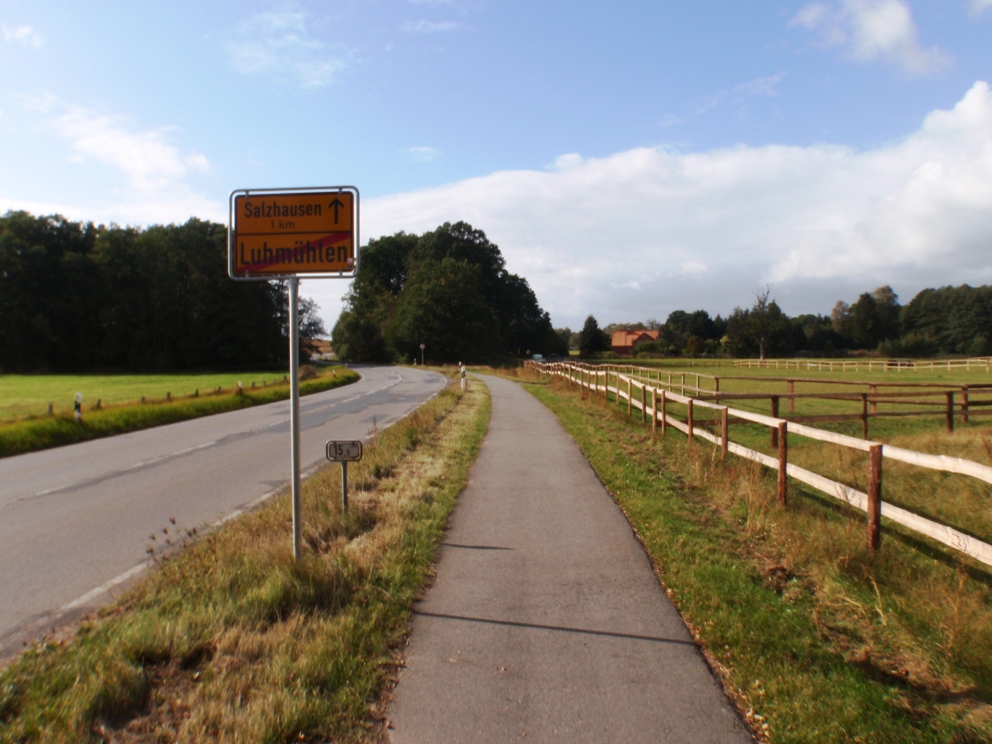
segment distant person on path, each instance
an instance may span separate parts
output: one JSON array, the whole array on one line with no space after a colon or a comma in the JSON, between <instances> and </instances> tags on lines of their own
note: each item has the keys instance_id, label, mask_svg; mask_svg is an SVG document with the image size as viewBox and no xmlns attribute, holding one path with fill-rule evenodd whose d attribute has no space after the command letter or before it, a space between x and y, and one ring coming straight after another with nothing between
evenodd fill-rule
<instances>
[{"instance_id":1,"label":"distant person on path","mask_svg":"<svg viewBox=\"0 0 992 744\"><path fill-rule=\"evenodd\" d=\"M82 394L77 391L74 402L74 414L76 422L79 423L81 420L81 410Z\"/></svg>"},{"instance_id":2,"label":"distant person on path","mask_svg":"<svg viewBox=\"0 0 992 744\"><path fill-rule=\"evenodd\" d=\"M463 392L466 391L467 386L466 373L466 366L459 362L460 373L461 385L461 389Z\"/></svg>"}]
</instances>

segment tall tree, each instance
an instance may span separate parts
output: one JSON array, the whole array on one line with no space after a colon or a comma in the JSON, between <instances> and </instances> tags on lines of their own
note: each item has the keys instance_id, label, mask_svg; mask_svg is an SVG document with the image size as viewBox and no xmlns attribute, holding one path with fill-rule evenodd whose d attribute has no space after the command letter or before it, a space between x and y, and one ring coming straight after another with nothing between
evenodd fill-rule
<instances>
[{"instance_id":1,"label":"tall tree","mask_svg":"<svg viewBox=\"0 0 992 744\"><path fill-rule=\"evenodd\" d=\"M579 337L579 348L581 356L590 356L598 352L609 349L609 343L604 333L600 328L597 321L594 316L589 315L585 321Z\"/></svg>"},{"instance_id":2,"label":"tall tree","mask_svg":"<svg viewBox=\"0 0 992 744\"><path fill-rule=\"evenodd\" d=\"M285 333L285 289L273 282L235 283L226 276L226 226L193 219L182 225L153 226L144 230L70 222L59 216L34 217L24 212L9 212L0 218L0 368L19 371L150 370L219 369L281 363L289 357ZM309 323L305 332L320 331L319 325Z\"/></svg>"},{"instance_id":3,"label":"tall tree","mask_svg":"<svg viewBox=\"0 0 992 744\"><path fill-rule=\"evenodd\" d=\"M769 299L770 292L767 287L756 296L755 304L749 309L736 308L727 321L727 351L733 356L751 356L757 353L760 359L765 359L766 354L784 354L792 351L793 335L791 322L774 300Z\"/></svg>"},{"instance_id":4,"label":"tall tree","mask_svg":"<svg viewBox=\"0 0 992 744\"><path fill-rule=\"evenodd\" d=\"M507 272L500 249L486 238L485 233L463 222L447 223L421 236L402 233L372 241L362 252L360 269L346 301L346 308L335 325L333 339L336 350L344 359L363 360L409 359L422 342L429 345L428 355L436 361L480 361L509 355L522 356L532 353L567 353L567 347L553 330L549 315L542 310L526 279ZM424 314L429 306L432 314Z\"/></svg>"}]
</instances>

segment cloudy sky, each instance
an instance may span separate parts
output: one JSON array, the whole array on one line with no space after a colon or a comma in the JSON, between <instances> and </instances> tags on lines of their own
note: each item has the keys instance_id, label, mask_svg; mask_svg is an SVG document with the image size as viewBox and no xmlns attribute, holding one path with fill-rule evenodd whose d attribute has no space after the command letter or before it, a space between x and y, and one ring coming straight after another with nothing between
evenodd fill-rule
<instances>
[{"instance_id":1,"label":"cloudy sky","mask_svg":"<svg viewBox=\"0 0 992 744\"><path fill-rule=\"evenodd\" d=\"M578 327L589 312L602 323L663 318L676 309L729 313L767 285L787 313L829 312L835 302L889 283L905 302L925 286L992 283L992 0L691 1L401 0L149 2L0 0L0 208L141 226L196 217L226 222L229 192L239 188L355 185L362 192L362 240L398 231L423 232L447 221L467 220L500 246L510 270L527 278L556 325ZM301 289L318 300L329 328L336 319L347 282L310 280Z\"/></svg>"}]
</instances>

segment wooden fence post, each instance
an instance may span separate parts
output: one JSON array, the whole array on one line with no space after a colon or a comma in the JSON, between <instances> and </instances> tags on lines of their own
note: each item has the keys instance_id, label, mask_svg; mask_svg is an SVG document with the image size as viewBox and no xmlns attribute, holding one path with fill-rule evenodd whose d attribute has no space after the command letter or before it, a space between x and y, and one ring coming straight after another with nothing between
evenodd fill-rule
<instances>
[{"instance_id":1,"label":"wooden fence post","mask_svg":"<svg viewBox=\"0 0 992 744\"><path fill-rule=\"evenodd\" d=\"M790 395L788 402L788 410L791 414L795 412L795 399L791 397L794 392L794 380L787 380L787 391Z\"/></svg>"},{"instance_id":2,"label":"wooden fence post","mask_svg":"<svg viewBox=\"0 0 992 744\"><path fill-rule=\"evenodd\" d=\"M862 401L862 413L861 413L863 433L863 439L868 440L868 393L861 393Z\"/></svg>"},{"instance_id":3,"label":"wooden fence post","mask_svg":"<svg viewBox=\"0 0 992 744\"><path fill-rule=\"evenodd\" d=\"M657 388L652 388L652 434L654 435L657 430L657 418L658 414L657 405Z\"/></svg>"},{"instance_id":4,"label":"wooden fence post","mask_svg":"<svg viewBox=\"0 0 992 744\"><path fill-rule=\"evenodd\" d=\"M966 425L969 421L969 386L966 384L962 386L961 394L962 398L961 404L962 422Z\"/></svg>"},{"instance_id":5,"label":"wooden fence post","mask_svg":"<svg viewBox=\"0 0 992 744\"><path fill-rule=\"evenodd\" d=\"M721 460L726 461L729 445L729 440L728 436L729 432L729 407L723 407L721 414Z\"/></svg>"},{"instance_id":6,"label":"wooden fence post","mask_svg":"<svg viewBox=\"0 0 992 744\"><path fill-rule=\"evenodd\" d=\"M948 392L946 395L946 425L948 433L953 433L954 425L954 396L953 392Z\"/></svg>"},{"instance_id":7,"label":"wooden fence post","mask_svg":"<svg viewBox=\"0 0 992 744\"><path fill-rule=\"evenodd\" d=\"M693 409L693 400L691 397L687 402L687 418L688 440L690 443L694 442L694 432Z\"/></svg>"},{"instance_id":8,"label":"wooden fence post","mask_svg":"<svg viewBox=\"0 0 992 744\"><path fill-rule=\"evenodd\" d=\"M778 500L784 508L787 504L787 422L783 421L778 424L776 432L778 436L778 450L779 458L778 481Z\"/></svg>"},{"instance_id":9,"label":"wooden fence post","mask_svg":"<svg viewBox=\"0 0 992 744\"><path fill-rule=\"evenodd\" d=\"M646 422L646 391L647 387L646 384L642 383L641 388L642 393L641 398L641 422L642 424Z\"/></svg>"},{"instance_id":10,"label":"wooden fence post","mask_svg":"<svg viewBox=\"0 0 992 744\"><path fill-rule=\"evenodd\" d=\"M662 436L665 436L667 429L667 395L666 390L661 390L661 397L660 409L661 415L661 428Z\"/></svg>"},{"instance_id":11,"label":"wooden fence post","mask_svg":"<svg viewBox=\"0 0 992 744\"><path fill-rule=\"evenodd\" d=\"M714 402L718 404L719 402L719 385L720 377L714 377Z\"/></svg>"},{"instance_id":12,"label":"wooden fence post","mask_svg":"<svg viewBox=\"0 0 992 744\"><path fill-rule=\"evenodd\" d=\"M632 378L628 376L628 385L627 383L628 391L627 389L628 394L627 398L628 402L628 416L630 416L632 411Z\"/></svg>"},{"instance_id":13,"label":"wooden fence post","mask_svg":"<svg viewBox=\"0 0 992 744\"><path fill-rule=\"evenodd\" d=\"M875 551L879 548L881 535L880 530L881 506L882 471L882 444L870 445L869 453L870 457L870 467L868 491L867 516L867 534L868 546L871 551Z\"/></svg>"},{"instance_id":14,"label":"wooden fence post","mask_svg":"<svg viewBox=\"0 0 992 744\"><path fill-rule=\"evenodd\" d=\"M770 396L771 408L771 417L775 418L779 418L779 396ZM771 428L770 441L770 445L773 449L779 446L778 428Z\"/></svg>"}]
</instances>

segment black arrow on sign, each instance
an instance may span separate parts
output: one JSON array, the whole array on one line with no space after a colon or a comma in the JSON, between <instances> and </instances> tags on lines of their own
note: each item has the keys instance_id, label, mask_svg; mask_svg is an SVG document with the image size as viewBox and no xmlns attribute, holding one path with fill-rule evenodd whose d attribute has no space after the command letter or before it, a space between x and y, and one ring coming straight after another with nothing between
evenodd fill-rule
<instances>
[{"instance_id":1,"label":"black arrow on sign","mask_svg":"<svg viewBox=\"0 0 992 744\"><path fill-rule=\"evenodd\" d=\"M345 206L339 199L335 198L335 200L331 202L329 206L334 209L334 219L336 225L339 221L339 210Z\"/></svg>"}]
</instances>

